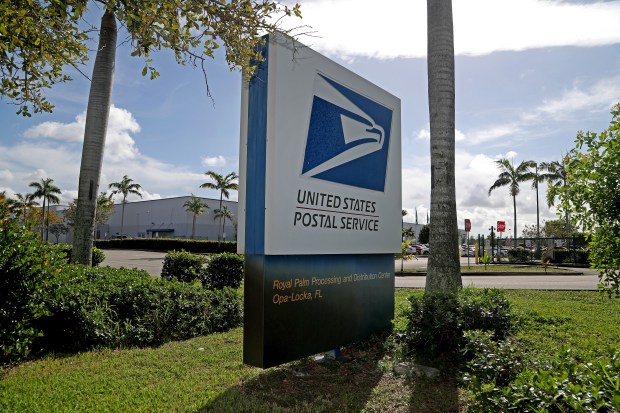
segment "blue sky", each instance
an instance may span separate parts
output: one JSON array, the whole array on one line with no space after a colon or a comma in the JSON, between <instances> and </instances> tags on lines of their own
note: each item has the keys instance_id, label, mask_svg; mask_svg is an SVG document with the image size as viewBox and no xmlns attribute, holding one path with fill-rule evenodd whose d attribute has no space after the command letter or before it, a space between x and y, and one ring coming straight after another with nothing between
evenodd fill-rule
<instances>
[{"instance_id":1,"label":"blue sky","mask_svg":"<svg viewBox=\"0 0 620 413\"><path fill-rule=\"evenodd\" d=\"M611 104L620 101L620 1L454 0L455 47L456 51L457 207L460 223L467 217L472 220L472 234L483 233L498 220L505 220L508 228L512 228L512 200L506 189L498 189L489 197L487 192L499 173L493 161L505 157L517 163L529 159L540 162L556 160L573 147L578 130L602 131L609 124ZM226 173L238 170L241 75L230 71L221 54L206 65L212 100L207 97L202 71L176 65L171 55L164 51L153 57L161 77L153 81L141 76L142 61L130 57L126 46L118 47L113 98L100 190L128 175L143 187L144 199L194 194L215 198L219 194L199 188L208 170ZM300 1L304 18L287 24L305 26L300 40L402 99L403 208L408 209L411 222L417 207L420 222L424 221L430 200L430 168L426 68L426 2L422 0L376 2L368 0ZM0 103L0 191L28 193L28 183L49 176L63 190L62 199L65 204L76 196L89 81L74 70L72 82L55 86L47 96L57 106L53 114L34 115L29 120L18 115L5 98ZM525 183L517 200L519 234L524 224L536 224L535 192ZM545 185L540 187L541 219L555 219L555 212L544 204ZM97 13L91 13L91 23L98 23ZM82 69L90 77L91 65Z\"/></svg>"}]
</instances>

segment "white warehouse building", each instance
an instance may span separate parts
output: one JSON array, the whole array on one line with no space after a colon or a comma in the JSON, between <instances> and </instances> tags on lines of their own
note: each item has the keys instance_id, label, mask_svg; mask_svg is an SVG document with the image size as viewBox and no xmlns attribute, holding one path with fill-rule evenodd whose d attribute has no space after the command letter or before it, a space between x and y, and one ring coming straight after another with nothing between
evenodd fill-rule
<instances>
[{"instance_id":1,"label":"white warehouse building","mask_svg":"<svg viewBox=\"0 0 620 413\"><path fill-rule=\"evenodd\" d=\"M121 222L123 207L121 203L115 204L115 210L106 224L97 226L96 239L108 239L120 236L125 236L129 238L191 238L192 230L193 214L186 211L184 204L192 198L189 196L131 202L125 203L123 227L121 235ZM220 219L214 217L214 211L220 208L220 199L198 198L209 207L203 214L196 216L194 239L201 239L218 240ZM223 200L221 204L229 209L233 217L234 223L226 218L224 223L223 240L236 241L237 202L233 201Z\"/></svg>"}]
</instances>

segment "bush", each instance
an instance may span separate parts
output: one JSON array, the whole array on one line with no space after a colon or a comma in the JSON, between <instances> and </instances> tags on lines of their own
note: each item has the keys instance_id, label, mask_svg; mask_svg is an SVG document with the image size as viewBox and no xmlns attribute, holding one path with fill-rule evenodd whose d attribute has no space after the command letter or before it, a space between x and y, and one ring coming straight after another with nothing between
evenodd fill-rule
<instances>
[{"instance_id":1,"label":"bush","mask_svg":"<svg viewBox=\"0 0 620 413\"><path fill-rule=\"evenodd\" d=\"M107 249L138 249L154 251L161 251L165 252L175 250L183 250L194 253L211 254L226 252L234 253L237 249L236 242L225 241L221 242L208 240L197 240L177 238L130 238L126 239L95 240L95 244L98 248Z\"/></svg>"},{"instance_id":2,"label":"bush","mask_svg":"<svg viewBox=\"0 0 620 413\"><path fill-rule=\"evenodd\" d=\"M0 222L0 363L3 364L25 358L32 350L33 341L41 335L41 330L36 327L36 321L48 313L43 295L54 274L61 270L62 266L66 261L63 253L50 244L41 242L37 234L32 232L25 226L18 226L14 220Z\"/></svg>"},{"instance_id":3,"label":"bush","mask_svg":"<svg viewBox=\"0 0 620 413\"><path fill-rule=\"evenodd\" d=\"M513 248L508 250L508 258L509 262L514 263L516 262L521 263L531 262L531 251L521 248Z\"/></svg>"},{"instance_id":4,"label":"bush","mask_svg":"<svg viewBox=\"0 0 620 413\"><path fill-rule=\"evenodd\" d=\"M554 359L536 368L525 369L507 386L490 386L486 389L474 394L474 403L468 407L470 412L503 412L508 411L527 412L620 412L620 350L616 348L609 348L607 357L591 362L579 359L569 349L562 349Z\"/></svg>"},{"instance_id":5,"label":"bush","mask_svg":"<svg viewBox=\"0 0 620 413\"><path fill-rule=\"evenodd\" d=\"M464 381L474 393L478 393L489 384L493 387L508 385L523 369L525 357L525 352L508 340L494 341L491 331L471 330L465 332L466 345L463 352L466 359L468 359Z\"/></svg>"},{"instance_id":6,"label":"bush","mask_svg":"<svg viewBox=\"0 0 620 413\"><path fill-rule=\"evenodd\" d=\"M105 254L101 250L96 247L93 247L92 252L92 266L97 266L105 260ZM57 244L56 247L64 253L67 257L69 263L71 263L72 249L72 245L64 244Z\"/></svg>"},{"instance_id":7,"label":"bush","mask_svg":"<svg viewBox=\"0 0 620 413\"><path fill-rule=\"evenodd\" d=\"M579 250L557 250L557 248L554 252L554 262L559 264L562 263L587 264L589 263L589 255L587 251Z\"/></svg>"},{"instance_id":8,"label":"bush","mask_svg":"<svg viewBox=\"0 0 620 413\"><path fill-rule=\"evenodd\" d=\"M197 285L151 277L145 271L133 269L98 268L72 264L57 277L48 297L51 314L38 320L44 334L38 343L43 351L78 351L96 347L143 346L158 345L168 341L185 339L231 328L238 325L241 320L241 307L239 297L235 290L208 291Z\"/></svg>"},{"instance_id":9,"label":"bush","mask_svg":"<svg viewBox=\"0 0 620 413\"><path fill-rule=\"evenodd\" d=\"M462 289L457 296L446 294L426 294L422 297L414 296L409 297L410 307L405 311L406 325L402 331L397 332L398 342L403 345L405 354L433 358L440 358L459 359L462 355L466 343L464 332L470 330L483 330L490 331L496 340L503 337L510 331L512 317L510 305L500 290L492 289Z\"/></svg>"},{"instance_id":10,"label":"bush","mask_svg":"<svg viewBox=\"0 0 620 413\"><path fill-rule=\"evenodd\" d=\"M238 254L226 253L221 253L211 257L207 264L206 270L201 278L201 282L205 288L213 290L228 287L235 289L239 287L243 279L244 271L244 262L242 257Z\"/></svg>"},{"instance_id":11,"label":"bush","mask_svg":"<svg viewBox=\"0 0 620 413\"><path fill-rule=\"evenodd\" d=\"M168 280L176 280L184 282L192 282L201 279L201 275L204 271L203 266L206 261L204 257L184 251L171 251L165 256L161 275L161 277Z\"/></svg>"}]
</instances>

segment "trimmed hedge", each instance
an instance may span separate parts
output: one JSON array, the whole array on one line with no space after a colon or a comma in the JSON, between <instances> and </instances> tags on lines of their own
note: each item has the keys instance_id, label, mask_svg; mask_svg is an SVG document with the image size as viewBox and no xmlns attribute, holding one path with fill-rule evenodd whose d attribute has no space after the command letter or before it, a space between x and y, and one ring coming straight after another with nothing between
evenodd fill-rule
<instances>
[{"instance_id":1,"label":"trimmed hedge","mask_svg":"<svg viewBox=\"0 0 620 413\"><path fill-rule=\"evenodd\" d=\"M579 250L554 250L554 262L559 264L562 263L589 264L589 255L587 251Z\"/></svg>"},{"instance_id":2,"label":"trimmed hedge","mask_svg":"<svg viewBox=\"0 0 620 413\"><path fill-rule=\"evenodd\" d=\"M161 277L168 280L175 280L183 282L192 282L202 279L203 267L207 259L203 256L194 254L184 251L170 251L164 258Z\"/></svg>"},{"instance_id":3,"label":"trimmed hedge","mask_svg":"<svg viewBox=\"0 0 620 413\"><path fill-rule=\"evenodd\" d=\"M205 270L202 274L201 281L204 287L208 289L221 289L228 287L235 289L239 287L243 279L244 273L244 261L241 255L229 253L221 253L211 257L208 262Z\"/></svg>"},{"instance_id":4,"label":"trimmed hedge","mask_svg":"<svg viewBox=\"0 0 620 413\"><path fill-rule=\"evenodd\" d=\"M50 314L38 319L38 327L43 333L43 337L36 343L41 351L75 351L101 347L142 346L158 345L168 341L185 339L235 327L241 323L241 304L239 294L230 288L214 291L205 290L199 284L192 284L152 277L144 270L89 267L78 265L70 265L55 278L52 286L48 289L47 304Z\"/></svg>"},{"instance_id":5,"label":"trimmed hedge","mask_svg":"<svg viewBox=\"0 0 620 413\"><path fill-rule=\"evenodd\" d=\"M102 249L132 249L158 251L166 252L175 250L179 251L182 250L194 253L222 253L224 252L235 253L237 248L236 242L222 242L206 240L176 239L174 238L130 238L126 239L96 240L94 245Z\"/></svg>"}]
</instances>

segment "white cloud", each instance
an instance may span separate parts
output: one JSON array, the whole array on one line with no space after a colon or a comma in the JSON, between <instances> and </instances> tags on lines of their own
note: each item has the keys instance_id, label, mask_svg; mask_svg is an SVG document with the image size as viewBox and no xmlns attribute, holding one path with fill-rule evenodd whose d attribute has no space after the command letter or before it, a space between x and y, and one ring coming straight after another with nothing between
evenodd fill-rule
<instances>
[{"instance_id":1,"label":"white cloud","mask_svg":"<svg viewBox=\"0 0 620 413\"><path fill-rule=\"evenodd\" d=\"M6 185L11 177L11 191L16 192L31 192L28 183L49 177L62 190L61 203L68 203L77 196L77 191L85 116L83 112L70 123L50 122L43 122L27 130L22 140L12 146L0 146L0 185ZM111 106L99 191L110 191L109 184L120 180L125 174L142 186L143 200L160 199L164 193L168 196L180 196L199 191L201 196L219 197L218 193L201 190L198 186L206 181L204 174L193 172L187 167L164 162L140 153L133 135L141 130L139 123L128 110ZM140 197L130 197L130 200L140 200Z\"/></svg>"},{"instance_id":2,"label":"white cloud","mask_svg":"<svg viewBox=\"0 0 620 413\"><path fill-rule=\"evenodd\" d=\"M138 154L138 150L135 145L135 141L131 135L140 132L140 126L130 112L124 109L111 105L110 110L106 137L105 150L106 155L112 159L118 161L125 161L129 159L134 159ZM32 141L46 139L55 140L63 142L82 142L84 135L86 117L86 113L84 112L76 116L75 121L67 124L56 122L44 122L26 130L23 136Z\"/></svg>"},{"instance_id":3,"label":"white cloud","mask_svg":"<svg viewBox=\"0 0 620 413\"><path fill-rule=\"evenodd\" d=\"M227 163L225 158L223 156L219 155L219 156L208 157L204 157L201 161L201 165L208 167L219 167L226 166Z\"/></svg>"},{"instance_id":4,"label":"white cloud","mask_svg":"<svg viewBox=\"0 0 620 413\"><path fill-rule=\"evenodd\" d=\"M414 132L414 136L417 138L416 139L429 141L430 139L430 127L427 123L427 125L415 133ZM461 131L457 129L455 129L455 141L457 142L464 141L467 139L466 138L465 134Z\"/></svg>"},{"instance_id":5,"label":"white cloud","mask_svg":"<svg viewBox=\"0 0 620 413\"><path fill-rule=\"evenodd\" d=\"M553 46L596 46L620 42L620 1L597 2L585 4L538 0L470 0L453 2L455 42L455 53L461 55L482 55L500 51L514 51ZM426 56L426 7L424 1L398 0L384 0L379 7L373 0L307 0L302 3L302 24L311 26L316 37L303 37L302 42L327 54L350 60L356 56L364 56L380 58L421 57ZM290 24L299 24L299 21L293 20Z\"/></svg>"}]
</instances>

